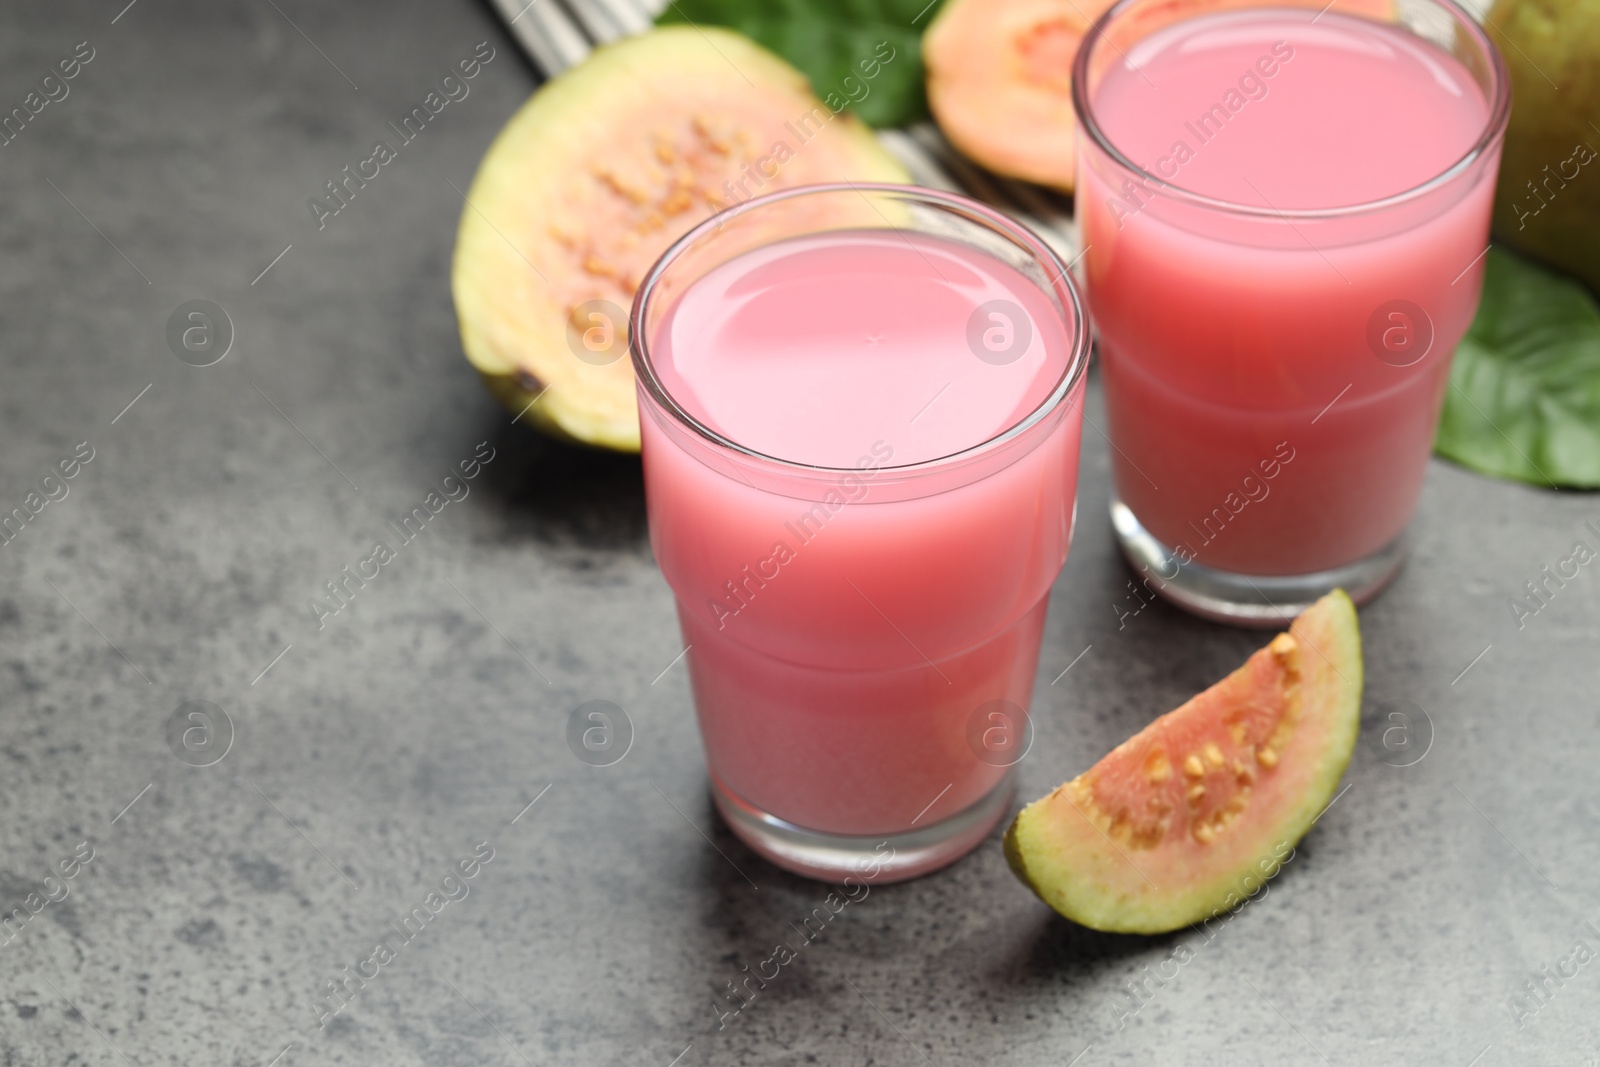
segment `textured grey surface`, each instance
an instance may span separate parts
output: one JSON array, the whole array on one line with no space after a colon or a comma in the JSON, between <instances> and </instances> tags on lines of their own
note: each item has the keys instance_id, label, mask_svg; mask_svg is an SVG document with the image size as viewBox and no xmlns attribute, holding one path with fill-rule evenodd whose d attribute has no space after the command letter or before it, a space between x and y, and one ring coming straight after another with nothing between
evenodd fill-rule
<instances>
[{"instance_id":1,"label":"textured grey surface","mask_svg":"<svg viewBox=\"0 0 1600 1067\"><path fill-rule=\"evenodd\" d=\"M95 457L0 555L0 908L17 908L85 840L95 857L0 949L0 1063L181 1064L732 1064L1592 1064L1600 1062L1600 962L1586 964L1519 1024L1511 1000L1531 975L1600 940L1600 780L1600 604L1592 565L1519 631L1505 601L1600 523L1600 498L1501 485L1435 462L1416 521L1416 555L1397 585L1365 612L1370 724L1343 793L1269 892L1216 933L1145 939L1096 935L1057 919L1013 881L994 841L949 870L853 903L760 997L718 1029L719 996L824 898L825 888L768 867L731 838L710 813L683 666L662 672L680 649L669 595L647 548L637 461L562 448L509 424L460 357L446 278L459 197L488 141L534 81L483 9L463 0L355 5L150 0L117 1L0 7L0 106L17 106L48 66L88 39L96 57L14 142L1 148L0 503L9 511L82 441ZM1262 639L1151 607L1117 626L1125 580L1104 521L1108 473L1104 440L1087 430L1080 533L1055 592L1037 693L1038 742L1020 771L1024 795L1042 792L1240 661ZM305 202L481 40L500 51L471 89L319 233ZM496 455L485 471L320 632L306 603L486 440ZM481 841L495 856L324 1030L315 1005L326 984L361 959ZM566 714L587 699L611 699L629 711L638 736L621 764L587 767L565 745ZM189 299L213 299L231 314L238 340L215 367L185 366L166 349L166 317ZM232 748L211 767L186 766L167 744L167 720L185 700L214 701L233 721ZM1415 766L1390 766L1378 744L1391 709L1432 721L1433 746ZM1171 976L1122 1028L1117 1010L1146 969Z\"/></svg>"}]
</instances>

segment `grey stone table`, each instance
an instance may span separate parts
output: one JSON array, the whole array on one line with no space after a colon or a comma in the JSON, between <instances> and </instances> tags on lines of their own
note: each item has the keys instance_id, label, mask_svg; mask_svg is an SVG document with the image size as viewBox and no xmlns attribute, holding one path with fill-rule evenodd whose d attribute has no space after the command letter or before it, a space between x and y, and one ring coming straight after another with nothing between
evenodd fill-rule
<instances>
[{"instance_id":1,"label":"grey stone table","mask_svg":"<svg viewBox=\"0 0 1600 1067\"><path fill-rule=\"evenodd\" d=\"M1600 525L1600 498L1501 485L1439 462L1429 471L1410 568L1363 617L1369 661L1368 727L1343 793L1269 892L1218 929L1147 939L1098 935L1059 920L1014 882L994 841L941 874L870 890L736 1016L726 989L823 900L824 887L769 867L735 841L710 811L672 604L648 548L637 460L558 446L510 423L460 357L447 281L455 221L478 157L535 80L484 9L466 0L334 5L298 0L79 0L0 7L0 112L23 106L60 59L93 54L1 148L0 510L48 501L0 551L0 908L0 1061L7 1065L667 1064L1596 1064L1600 1056L1600 900L1600 600L1591 566L1520 628L1506 601ZM1106 526L1107 447L1087 430L1081 530L1055 592L1037 688L1038 743L1019 771L1023 795L1041 793L1239 662L1262 637L1196 621L1159 604L1118 621L1128 590ZM321 230L306 203L482 41L497 50L477 79ZM478 453L493 459L334 616L308 606L453 471ZM594 698L626 708L636 735L626 759L603 769L577 761L564 740L569 711ZM196 299L223 307L235 334L225 359L203 369L175 359L165 336L173 310ZM435 894L438 916L405 935L400 920ZM215 704L209 718L171 722L186 701Z\"/></svg>"}]
</instances>

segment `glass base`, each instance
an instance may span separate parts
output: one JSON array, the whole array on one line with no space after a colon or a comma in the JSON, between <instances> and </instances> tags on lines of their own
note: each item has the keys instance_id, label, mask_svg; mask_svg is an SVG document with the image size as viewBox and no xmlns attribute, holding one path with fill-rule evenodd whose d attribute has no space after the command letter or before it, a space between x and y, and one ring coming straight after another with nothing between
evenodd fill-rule
<instances>
[{"instance_id":1,"label":"glass base","mask_svg":"<svg viewBox=\"0 0 1600 1067\"><path fill-rule=\"evenodd\" d=\"M1016 788L1009 772L989 792L963 811L926 826L904 832L860 836L831 834L803 828L762 811L733 793L712 772L709 782L713 799L725 822L742 841L769 861L789 871L827 882L842 883L847 876L864 883L883 884L910 879L951 864L977 847L1009 812Z\"/></svg>"},{"instance_id":2,"label":"glass base","mask_svg":"<svg viewBox=\"0 0 1600 1067\"><path fill-rule=\"evenodd\" d=\"M1346 566L1300 575L1255 576L1221 570L1196 563L1182 563L1175 558L1173 549L1159 541L1141 524L1131 509L1114 497L1109 511L1119 547L1135 571L1148 576L1151 589L1185 610L1211 620L1247 627L1276 628L1292 619L1326 593L1342 587L1359 606L1373 599L1395 577L1404 562L1405 546L1403 535L1372 555Z\"/></svg>"}]
</instances>

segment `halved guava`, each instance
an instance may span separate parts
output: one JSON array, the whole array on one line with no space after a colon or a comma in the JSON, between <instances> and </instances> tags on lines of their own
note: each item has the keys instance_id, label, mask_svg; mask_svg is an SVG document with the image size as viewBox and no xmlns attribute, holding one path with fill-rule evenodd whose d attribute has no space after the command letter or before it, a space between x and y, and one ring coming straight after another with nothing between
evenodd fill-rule
<instances>
[{"instance_id":1,"label":"halved guava","mask_svg":"<svg viewBox=\"0 0 1600 1067\"><path fill-rule=\"evenodd\" d=\"M1152 934L1177 929L1234 908L1277 872L1330 801L1351 756L1359 727L1363 664L1356 608L1341 589L1321 599L1235 672L1124 742L1088 771L1023 809L1005 833L1005 854L1018 877L1057 912L1081 924L1104 931Z\"/></svg>"},{"instance_id":2,"label":"halved guava","mask_svg":"<svg viewBox=\"0 0 1600 1067\"><path fill-rule=\"evenodd\" d=\"M540 89L509 121L483 159L463 206L451 282L466 356L506 405L556 435L623 451L640 449L634 378L626 346L626 313L643 275L673 241L716 210L782 187L826 181L908 182L910 177L858 120L817 101L800 71L736 33L711 27L661 27L602 48Z\"/></svg>"},{"instance_id":3,"label":"halved guava","mask_svg":"<svg viewBox=\"0 0 1600 1067\"><path fill-rule=\"evenodd\" d=\"M1072 66L1081 40L1091 24L1114 0L948 0L924 34L923 49L929 105L943 133L958 150L994 172L1071 191L1074 183L1076 126L1071 97Z\"/></svg>"},{"instance_id":4,"label":"halved guava","mask_svg":"<svg viewBox=\"0 0 1600 1067\"><path fill-rule=\"evenodd\" d=\"M923 49L929 105L941 129L957 150L992 171L1069 191L1075 186L1076 123L1071 94L1072 69L1079 46L1090 26L1115 0L948 0L923 35ZM1140 24L1160 26L1184 17L1190 11L1218 9L1216 0L1172 0L1146 7L1137 14ZM1392 0L1335 0L1334 11L1380 19L1392 18ZM1283 0L1282 6L1321 8L1323 0Z\"/></svg>"}]
</instances>

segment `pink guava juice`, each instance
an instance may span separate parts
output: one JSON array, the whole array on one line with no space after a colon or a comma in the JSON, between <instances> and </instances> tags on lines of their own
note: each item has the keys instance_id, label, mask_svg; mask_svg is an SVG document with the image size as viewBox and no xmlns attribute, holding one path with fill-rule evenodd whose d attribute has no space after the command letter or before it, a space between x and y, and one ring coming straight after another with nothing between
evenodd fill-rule
<instances>
[{"instance_id":1,"label":"pink guava juice","mask_svg":"<svg viewBox=\"0 0 1600 1067\"><path fill-rule=\"evenodd\" d=\"M1075 495L1087 340L1063 278L1041 281L966 242L905 229L850 228L785 237L734 256L688 283L658 318L642 326L650 371L686 419L673 413L640 377L642 447L652 547L676 598L705 752L719 803L743 804L810 832L850 836L892 834L932 825L990 795L1006 777L1005 761L979 759L968 734L979 709L998 700L1024 714L1029 706L1049 591L1067 555Z\"/></svg>"},{"instance_id":2,"label":"pink guava juice","mask_svg":"<svg viewBox=\"0 0 1600 1067\"><path fill-rule=\"evenodd\" d=\"M1166 25L1107 54L1085 97L1104 144L1088 133L1080 138L1078 211L1086 247L1087 294L1098 334L1118 497L1171 553L1171 578L1184 561L1251 576L1304 575L1345 566L1377 554L1400 537L1418 498L1454 350L1477 307L1500 141L1490 117L1497 106L1460 57L1398 26L1341 13L1332 9L1259 8L1203 14Z\"/></svg>"}]
</instances>

